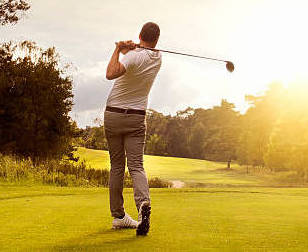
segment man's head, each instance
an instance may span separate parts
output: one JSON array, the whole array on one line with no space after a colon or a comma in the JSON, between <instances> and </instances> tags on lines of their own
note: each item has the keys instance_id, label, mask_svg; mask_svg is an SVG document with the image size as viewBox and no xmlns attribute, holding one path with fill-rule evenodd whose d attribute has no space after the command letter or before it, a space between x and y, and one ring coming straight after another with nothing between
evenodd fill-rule
<instances>
[{"instance_id":1,"label":"man's head","mask_svg":"<svg viewBox=\"0 0 308 252\"><path fill-rule=\"evenodd\" d=\"M158 25L152 22L147 22L149 23L144 24L140 33L139 37L140 41L144 42L148 47L155 47L158 41L160 34L160 29Z\"/></svg>"}]
</instances>

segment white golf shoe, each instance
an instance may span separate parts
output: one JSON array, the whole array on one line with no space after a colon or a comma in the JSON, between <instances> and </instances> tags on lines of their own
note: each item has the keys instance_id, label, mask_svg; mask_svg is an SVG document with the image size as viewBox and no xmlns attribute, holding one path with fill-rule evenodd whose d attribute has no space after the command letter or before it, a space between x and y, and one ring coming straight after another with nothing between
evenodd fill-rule
<instances>
[{"instance_id":1,"label":"white golf shoe","mask_svg":"<svg viewBox=\"0 0 308 252\"><path fill-rule=\"evenodd\" d=\"M114 218L113 222L112 223L112 228L115 229L132 228L137 228L138 224L138 222L134 220L126 213L125 212L125 216L122 219L118 218Z\"/></svg>"},{"instance_id":2,"label":"white golf shoe","mask_svg":"<svg viewBox=\"0 0 308 252\"><path fill-rule=\"evenodd\" d=\"M138 219L138 224L136 232L137 235L147 235L148 231L149 233L150 223L150 219L151 209L150 202L146 201L143 201L141 205L139 210Z\"/></svg>"}]
</instances>

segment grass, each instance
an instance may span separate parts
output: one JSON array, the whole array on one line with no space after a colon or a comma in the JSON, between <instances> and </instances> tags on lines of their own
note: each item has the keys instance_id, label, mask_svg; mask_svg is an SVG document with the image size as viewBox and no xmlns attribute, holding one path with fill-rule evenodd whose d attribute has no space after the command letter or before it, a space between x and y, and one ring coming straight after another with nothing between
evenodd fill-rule
<instances>
[{"instance_id":1,"label":"grass","mask_svg":"<svg viewBox=\"0 0 308 252\"><path fill-rule=\"evenodd\" d=\"M135 230L125 230L115 231L110 229L111 220L108 203L108 190L101 188L65 188L46 186L9 186L3 183L0 187L0 250L69 251L73 250L84 251L191 251L209 250L238 251L305 251L308 246L308 189L302 188L226 188L186 189L151 189L152 207L152 226L148 237L135 237ZM124 197L126 209L133 217L137 217L131 189L125 189Z\"/></svg>"},{"instance_id":2,"label":"grass","mask_svg":"<svg viewBox=\"0 0 308 252\"><path fill-rule=\"evenodd\" d=\"M169 180L182 180L188 185L206 185L212 187L206 188L159 189L151 189L152 208L151 231L147 237L136 237L134 230L111 230L108 189L104 188L62 187L0 183L0 251L12 250L23 251L74 251L197 251L204 250L235 251L303 251L308 248L308 188L273 188L259 187L267 182L264 178L245 174L245 169L235 164L230 172L225 170L226 164L202 160L152 156L145 156L145 169L150 177L159 177ZM109 168L109 159L108 152L79 148L77 153L81 158L85 158L92 167L97 169ZM124 189L125 210L133 217L137 218L132 189Z\"/></svg>"},{"instance_id":3,"label":"grass","mask_svg":"<svg viewBox=\"0 0 308 252\"><path fill-rule=\"evenodd\" d=\"M184 182L188 185L209 186L264 186L266 182L262 177L246 174L245 168L233 163L231 171L225 171L226 163L214 162L204 160L183 158L154 156L146 155L144 157L144 166L148 176L151 177L159 177L168 181L179 180ZM96 150L82 148L78 148L75 156L79 156L81 160L85 159L91 167L98 169L106 168L110 169L109 156L108 151Z\"/></svg>"}]
</instances>

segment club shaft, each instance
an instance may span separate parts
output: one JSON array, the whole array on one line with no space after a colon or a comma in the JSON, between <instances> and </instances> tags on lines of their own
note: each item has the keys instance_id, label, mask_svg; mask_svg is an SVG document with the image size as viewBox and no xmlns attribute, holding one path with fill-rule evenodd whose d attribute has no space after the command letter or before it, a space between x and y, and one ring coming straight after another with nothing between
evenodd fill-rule
<instances>
[{"instance_id":1,"label":"club shaft","mask_svg":"<svg viewBox=\"0 0 308 252\"><path fill-rule=\"evenodd\" d=\"M168 53L176 54L186 56L192 57L205 59L217 61L224 62L228 62L230 61L219 59L208 57L201 56L189 54L177 52L166 50L151 48L150 47L138 46L141 48L154 51L158 51Z\"/></svg>"}]
</instances>

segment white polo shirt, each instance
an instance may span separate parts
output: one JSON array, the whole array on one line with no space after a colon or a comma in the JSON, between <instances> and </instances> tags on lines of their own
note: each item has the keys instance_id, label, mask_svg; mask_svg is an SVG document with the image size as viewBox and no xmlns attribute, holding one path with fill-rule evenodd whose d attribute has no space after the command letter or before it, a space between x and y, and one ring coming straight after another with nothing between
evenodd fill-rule
<instances>
[{"instance_id":1,"label":"white polo shirt","mask_svg":"<svg viewBox=\"0 0 308 252\"><path fill-rule=\"evenodd\" d=\"M122 108L127 109L131 109L146 110L147 108L149 92L150 92L152 85L161 65L161 56L160 52L156 52L140 48L136 48L135 50L132 50L126 53L120 61L122 63L126 70L125 74L116 79L112 89L107 100L107 106Z\"/></svg>"}]
</instances>

